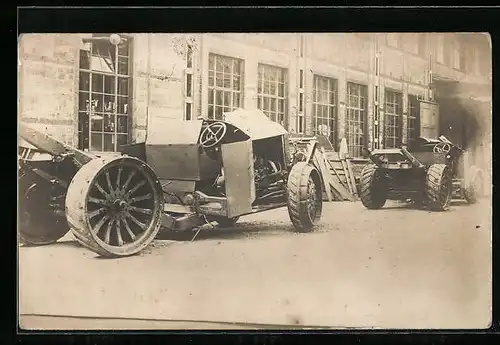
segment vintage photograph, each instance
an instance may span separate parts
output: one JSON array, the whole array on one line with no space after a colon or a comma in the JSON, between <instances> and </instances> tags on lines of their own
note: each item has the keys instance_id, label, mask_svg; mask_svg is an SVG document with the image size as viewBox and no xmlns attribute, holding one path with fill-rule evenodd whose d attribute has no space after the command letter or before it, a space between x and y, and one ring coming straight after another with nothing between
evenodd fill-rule
<instances>
[{"instance_id":1,"label":"vintage photograph","mask_svg":"<svg viewBox=\"0 0 500 345\"><path fill-rule=\"evenodd\" d=\"M492 321L492 44L489 34L469 32L257 33L97 33L21 34L18 43L18 321L22 330L214 329L485 329Z\"/></svg>"}]
</instances>

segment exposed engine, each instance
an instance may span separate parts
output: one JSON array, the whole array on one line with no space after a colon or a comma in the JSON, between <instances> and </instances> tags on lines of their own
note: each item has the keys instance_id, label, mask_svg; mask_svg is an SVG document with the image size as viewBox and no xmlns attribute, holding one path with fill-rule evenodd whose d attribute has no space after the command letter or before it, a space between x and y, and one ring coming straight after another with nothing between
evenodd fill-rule
<instances>
[{"instance_id":1,"label":"exposed engine","mask_svg":"<svg viewBox=\"0 0 500 345\"><path fill-rule=\"evenodd\" d=\"M256 200L261 200L283 195L284 187L284 170L280 163L272 160L267 159L261 156L254 155L253 159L254 161L254 179L256 195ZM223 173L223 169L221 173L217 178L214 184L221 195L225 196L225 182Z\"/></svg>"}]
</instances>

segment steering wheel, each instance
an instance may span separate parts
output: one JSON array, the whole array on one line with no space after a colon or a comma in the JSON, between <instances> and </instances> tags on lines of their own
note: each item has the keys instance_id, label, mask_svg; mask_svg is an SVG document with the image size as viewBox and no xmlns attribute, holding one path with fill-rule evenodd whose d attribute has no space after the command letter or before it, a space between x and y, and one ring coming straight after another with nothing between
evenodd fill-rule
<instances>
[{"instance_id":1,"label":"steering wheel","mask_svg":"<svg viewBox=\"0 0 500 345\"><path fill-rule=\"evenodd\" d=\"M205 148L209 148L214 146L220 143L227 131L227 127L225 123L221 122L214 122L208 126L202 131L200 141L201 146Z\"/></svg>"},{"instance_id":2,"label":"steering wheel","mask_svg":"<svg viewBox=\"0 0 500 345\"><path fill-rule=\"evenodd\" d=\"M447 143L438 143L440 144L436 144L433 148L433 153L449 153L451 149L451 145Z\"/></svg>"}]
</instances>

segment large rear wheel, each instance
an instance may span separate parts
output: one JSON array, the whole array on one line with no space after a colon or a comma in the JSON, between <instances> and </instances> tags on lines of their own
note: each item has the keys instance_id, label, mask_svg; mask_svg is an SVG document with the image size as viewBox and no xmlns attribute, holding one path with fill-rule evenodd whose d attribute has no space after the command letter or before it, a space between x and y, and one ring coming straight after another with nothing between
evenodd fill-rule
<instances>
[{"instance_id":1,"label":"large rear wheel","mask_svg":"<svg viewBox=\"0 0 500 345\"><path fill-rule=\"evenodd\" d=\"M308 232L312 231L314 227L321 217L322 209L322 189L320 177L316 169L306 162L299 162L292 167L288 178L287 187L288 193L287 204L289 216L297 232Z\"/></svg>"},{"instance_id":2,"label":"large rear wheel","mask_svg":"<svg viewBox=\"0 0 500 345\"><path fill-rule=\"evenodd\" d=\"M75 236L84 246L103 256L111 257L128 256L138 253L153 241L161 226L161 217L163 210L163 199L161 186L154 173L148 165L137 158L121 156L117 157L96 159L83 166L74 177L68 189L66 200L66 215Z\"/></svg>"}]
</instances>

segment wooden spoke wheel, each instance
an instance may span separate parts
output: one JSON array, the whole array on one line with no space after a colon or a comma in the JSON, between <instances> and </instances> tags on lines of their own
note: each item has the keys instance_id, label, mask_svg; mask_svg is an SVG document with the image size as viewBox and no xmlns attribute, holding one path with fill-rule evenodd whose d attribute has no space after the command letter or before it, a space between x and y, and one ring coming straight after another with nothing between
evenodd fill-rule
<instances>
[{"instance_id":1,"label":"wooden spoke wheel","mask_svg":"<svg viewBox=\"0 0 500 345\"><path fill-rule=\"evenodd\" d=\"M66 200L66 215L75 236L84 246L103 256L128 256L138 253L149 244L156 236L161 225L161 217L163 210L163 200L161 186L154 173L148 165L137 158L120 156L119 157L96 159L83 166L74 177L68 189Z\"/></svg>"},{"instance_id":2,"label":"wooden spoke wheel","mask_svg":"<svg viewBox=\"0 0 500 345\"><path fill-rule=\"evenodd\" d=\"M55 242L64 236L69 230L69 226L64 216L64 213L58 214L51 206L51 199L59 192L63 192L46 182L42 181L35 182L28 174L21 174L18 181L19 191L19 239L21 243L27 246L37 246L50 244Z\"/></svg>"}]
</instances>

